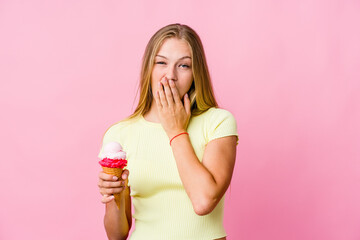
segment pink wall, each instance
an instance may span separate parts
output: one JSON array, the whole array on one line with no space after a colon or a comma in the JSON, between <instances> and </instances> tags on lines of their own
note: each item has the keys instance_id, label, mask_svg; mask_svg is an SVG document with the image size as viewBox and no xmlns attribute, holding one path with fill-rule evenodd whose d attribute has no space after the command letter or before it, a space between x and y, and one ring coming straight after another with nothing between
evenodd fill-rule
<instances>
[{"instance_id":1,"label":"pink wall","mask_svg":"<svg viewBox=\"0 0 360 240\"><path fill-rule=\"evenodd\" d=\"M226 197L225 224L229 240L302 240L306 239L349 240L360 239L360 105L360 5L359 1L266 1L189 1L123 1L119 0L93 1L16 1L0 1L0 88L2 164L0 178L0 239L106 239L102 221L104 210L97 187L97 175L100 170L97 157L102 135L108 126L131 113L135 96L141 58L148 39L159 28L170 23L178 22L190 25L199 33L205 46L217 97L222 106L232 112L237 119L240 138L237 161L232 183Z\"/></svg>"}]
</instances>

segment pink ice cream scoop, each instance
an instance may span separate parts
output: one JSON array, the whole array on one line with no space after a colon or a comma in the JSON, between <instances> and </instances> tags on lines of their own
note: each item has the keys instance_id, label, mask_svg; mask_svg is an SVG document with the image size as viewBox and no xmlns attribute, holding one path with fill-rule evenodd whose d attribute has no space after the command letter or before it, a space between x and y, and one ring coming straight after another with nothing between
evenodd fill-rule
<instances>
[{"instance_id":1,"label":"pink ice cream scoop","mask_svg":"<svg viewBox=\"0 0 360 240\"><path fill-rule=\"evenodd\" d=\"M110 142L104 146L103 152L100 157L103 160L99 161L100 166L111 168L123 168L127 166L126 154L123 150L122 146L117 142Z\"/></svg>"}]
</instances>

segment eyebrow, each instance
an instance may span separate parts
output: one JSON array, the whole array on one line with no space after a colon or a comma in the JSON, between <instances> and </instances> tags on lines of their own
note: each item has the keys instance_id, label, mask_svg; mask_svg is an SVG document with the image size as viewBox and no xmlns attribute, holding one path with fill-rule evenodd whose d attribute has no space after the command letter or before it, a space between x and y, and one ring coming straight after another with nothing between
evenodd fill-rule
<instances>
[{"instance_id":1,"label":"eyebrow","mask_svg":"<svg viewBox=\"0 0 360 240\"><path fill-rule=\"evenodd\" d=\"M178 59L181 60L186 58L190 58L191 60L191 57L189 56L184 56ZM156 55L157 57L161 57L167 59L167 57L160 55Z\"/></svg>"}]
</instances>

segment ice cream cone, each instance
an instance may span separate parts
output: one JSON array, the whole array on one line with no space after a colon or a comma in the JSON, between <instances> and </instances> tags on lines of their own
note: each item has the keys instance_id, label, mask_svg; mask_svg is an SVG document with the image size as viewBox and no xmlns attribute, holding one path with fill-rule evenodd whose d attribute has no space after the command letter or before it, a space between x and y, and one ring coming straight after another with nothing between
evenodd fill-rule
<instances>
[{"instance_id":1,"label":"ice cream cone","mask_svg":"<svg viewBox=\"0 0 360 240\"><path fill-rule=\"evenodd\" d=\"M119 143L115 142L110 142L104 146L104 150L102 154L100 156L101 161L99 161L99 163L102 167L104 173L112 175L118 177L118 180L121 180L121 177L124 167L128 166L127 165L126 154L123 150L121 145ZM115 198L115 201L117 205L118 209L120 209L121 197L121 193L116 193L118 194L113 194Z\"/></svg>"},{"instance_id":2,"label":"ice cream cone","mask_svg":"<svg viewBox=\"0 0 360 240\"><path fill-rule=\"evenodd\" d=\"M103 172L107 174L108 174L118 177L119 181L121 178L121 177L123 170L122 168L117 168L101 167L103 168ZM121 193L115 193L117 194L113 194L115 198L115 201L117 205L118 209L120 209L120 203L121 197Z\"/></svg>"}]
</instances>

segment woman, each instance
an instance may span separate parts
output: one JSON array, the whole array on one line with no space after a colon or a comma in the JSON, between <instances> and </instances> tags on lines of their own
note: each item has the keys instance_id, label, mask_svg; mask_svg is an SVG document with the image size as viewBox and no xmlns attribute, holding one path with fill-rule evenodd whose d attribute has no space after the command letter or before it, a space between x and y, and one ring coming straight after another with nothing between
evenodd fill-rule
<instances>
[{"instance_id":1,"label":"woman","mask_svg":"<svg viewBox=\"0 0 360 240\"><path fill-rule=\"evenodd\" d=\"M109 239L126 239L132 224L131 195L135 210L134 215L136 228L130 238L131 240L146 239L167 239L171 240L184 239L226 239L226 234L222 224L223 216L224 195L230 183L235 162L237 139L236 122L230 112L218 108L213 92L202 43L194 30L185 25L172 24L162 28L154 34L147 45L143 59L140 84L140 96L137 108L130 117L111 126L106 132L103 139L103 146L110 141L117 141L122 145L127 154L128 165L120 180L102 172L99 175L99 185L102 201L106 206L104 224ZM121 192L122 200L122 207L118 210L112 194Z\"/></svg>"}]
</instances>

